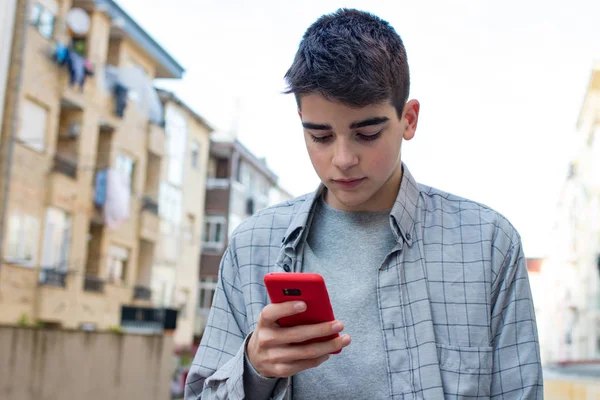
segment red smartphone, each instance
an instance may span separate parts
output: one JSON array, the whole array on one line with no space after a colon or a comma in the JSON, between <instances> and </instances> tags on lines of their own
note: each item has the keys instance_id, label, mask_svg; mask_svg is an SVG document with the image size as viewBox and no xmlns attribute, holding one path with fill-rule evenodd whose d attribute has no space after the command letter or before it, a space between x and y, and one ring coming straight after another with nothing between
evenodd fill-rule
<instances>
[{"instance_id":1,"label":"red smartphone","mask_svg":"<svg viewBox=\"0 0 600 400\"><path fill-rule=\"evenodd\" d=\"M282 327L290 327L300 325L308 325L331 321L335 320L333 311L324 279L321 275L314 273L287 273L269 273L264 276L264 282L272 303L281 303L291 301L302 301L306 303L307 307L306 311L301 313L279 319L277 322ZM300 344L306 344L331 340L340 335L336 333L328 336L312 339ZM342 350L332 353L337 354Z\"/></svg>"}]
</instances>

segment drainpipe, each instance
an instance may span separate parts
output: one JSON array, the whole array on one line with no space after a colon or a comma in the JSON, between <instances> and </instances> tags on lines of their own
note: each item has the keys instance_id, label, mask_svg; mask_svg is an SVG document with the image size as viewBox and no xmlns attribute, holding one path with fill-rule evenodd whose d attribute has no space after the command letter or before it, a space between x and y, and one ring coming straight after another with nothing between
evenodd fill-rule
<instances>
[{"instance_id":1,"label":"drainpipe","mask_svg":"<svg viewBox=\"0 0 600 400\"><path fill-rule=\"evenodd\" d=\"M6 164L6 171L4 176L3 195L3 202L0 217L0 267L4 259L4 243L6 227L6 221L10 188L15 141L16 141L19 112L19 100L22 87L23 69L23 61L27 36L29 6L30 0L17 0L17 4L15 12L15 26L18 26L16 19L21 9L19 6L24 3L25 10L22 25L19 31L14 30L13 44L10 56L13 62L18 54L20 65L17 72L16 81L16 90L14 91L12 105L13 114L8 137L4 138L6 153L2 158ZM16 42L20 44L19 48L15 49Z\"/></svg>"}]
</instances>

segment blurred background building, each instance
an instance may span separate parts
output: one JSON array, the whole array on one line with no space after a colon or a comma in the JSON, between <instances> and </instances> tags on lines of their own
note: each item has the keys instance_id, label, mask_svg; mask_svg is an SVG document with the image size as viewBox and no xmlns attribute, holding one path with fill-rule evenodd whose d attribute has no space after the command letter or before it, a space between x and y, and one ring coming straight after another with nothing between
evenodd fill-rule
<instances>
[{"instance_id":1,"label":"blurred background building","mask_svg":"<svg viewBox=\"0 0 600 400\"><path fill-rule=\"evenodd\" d=\"M274 172L266 166L266 160L255 157L235 136L235 132L220 132L212 136L206 188L206 204L200 275L199 291L195 332L199 338L203 332L216 287L220 261L229 242L230 237L239 224L256 212L268 206L291 199L291 195L278 185L278 179Z\"/></svg>"}]
</instances>

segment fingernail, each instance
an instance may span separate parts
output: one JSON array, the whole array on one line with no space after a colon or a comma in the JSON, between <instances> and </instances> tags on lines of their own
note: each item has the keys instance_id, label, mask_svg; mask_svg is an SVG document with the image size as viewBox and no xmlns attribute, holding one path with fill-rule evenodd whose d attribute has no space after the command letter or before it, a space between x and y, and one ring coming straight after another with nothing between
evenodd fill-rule
<instances>
[{"instance_id":1,"label":"fingernail","mask_svg":"<svg viewBox=\"0 0 600 400\"><path fill-rule=\"evenodd\" d=\"M294 305L294 309L298 311L304 311L306 308L306 304L303 302L296 302Z\"/></svg>"},{"instance_id":2,"label":"fingernail","mask_svg":"<svg viewBox=\"0 0 600 400\"><path fill-rule=\"evenodd\" d=\"M342 338L342 342L343 346L347 346L351 343L351 339L349 335L344 335Z\"/></svg>"},{"instance_id":3,"label":"fingernail","mask_svg":"<svg viewBox=\"0 0 600 400\"><path fill-rule=\"evenodd\" d=\"M343 330L343 325L340 321L336 322L332 325L332 331L337 333Z\"/></svg>"}]
</instances>

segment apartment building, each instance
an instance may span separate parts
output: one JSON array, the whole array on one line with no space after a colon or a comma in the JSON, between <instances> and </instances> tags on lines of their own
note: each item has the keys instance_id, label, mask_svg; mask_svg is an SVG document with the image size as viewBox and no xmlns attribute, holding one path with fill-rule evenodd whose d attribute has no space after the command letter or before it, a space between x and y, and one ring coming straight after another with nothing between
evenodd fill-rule
<instances>
[{"instance_id":1,"label":"apartment building","mask_svg":"<svg viewBox=\"0 0 600 400\"><path fill-rule=\"evenodd\" d=\"M544 318L540 321L540 339L543 355L549 362L572 360L578 361L594 358L600 358L600 62L593 69L577 125L577 134L573 139L575 148L568 174L563 186L556 214L549 254L544 263L540 278L545 289L542 301Z\"/></svg>"},{"instance_id":2,"label":"apartment building","mask_svg":"<svg viewBox=\"0 0 600 400\"><path fill-rule=\"evenodd\" d=\"M198 274L202 241L206 181L209 156L211 127L205 120L171 92L159 89L159 94L165 110L165 125L167 142L160 182L158 207L160 219L158 234L160 239L154 258L151 285L153 296L153 304L157 307L176 308L179 312L174 340L177 345L190 345L193 340L195 313L198 291Z\"/></svg>"},{"instance_id":3,"label":"apartment building","mask_svg":"<svg viewBox=\"0 0 600 400\"><path fill-rule=\"evenodd\" d=\"M180 219L192 238L200 237L204 195L203 182L208 155L208 125L173 95L162 95L153 88L153 78L181 79L184 69L112 0L18 0L8 82L15 82L21 72L21 85L8 85L2 128L2 141L10 150L11 157L2 159L4 173L0 178L0 185L8 195L1 198L5 215L1 237L0 292L0 323L31 321L67 328L102 329L113 327L144 332L158 332L175 328L178 319L183 328L175 332L176 342L190 342L193 321L181 313L188 292L190 302L195 303L199 241L183 248L171 267L177 269L175 285L164 284L161 274L161 261L154 255L168 245L161 243L167 229L179 229L164 223L170 218L170 200L162 203L164 175L177 168L181 171ZM182 121L186 135L169 135L172 130ZM180 265L194 265L195 270L179 269Z\"/></svg>"},{"instance_id":4,"label":"apartment building","mask_svg":"<svg viewBox=\"0 0 600 400\"><path fill-rule=\"evenodd\" d=\"M206 184L206 200L203 241L200 268L197 310L196 335L202 335L216 286L219 265L230 236L239 225L254 213L273 204L290 199L291 195L278 185L278 177L266 164L265 160L257 157L236 138L220 132L213 136L210 148L210 157L208 167L208 178Z\"/></svg>"}]
</instances>

